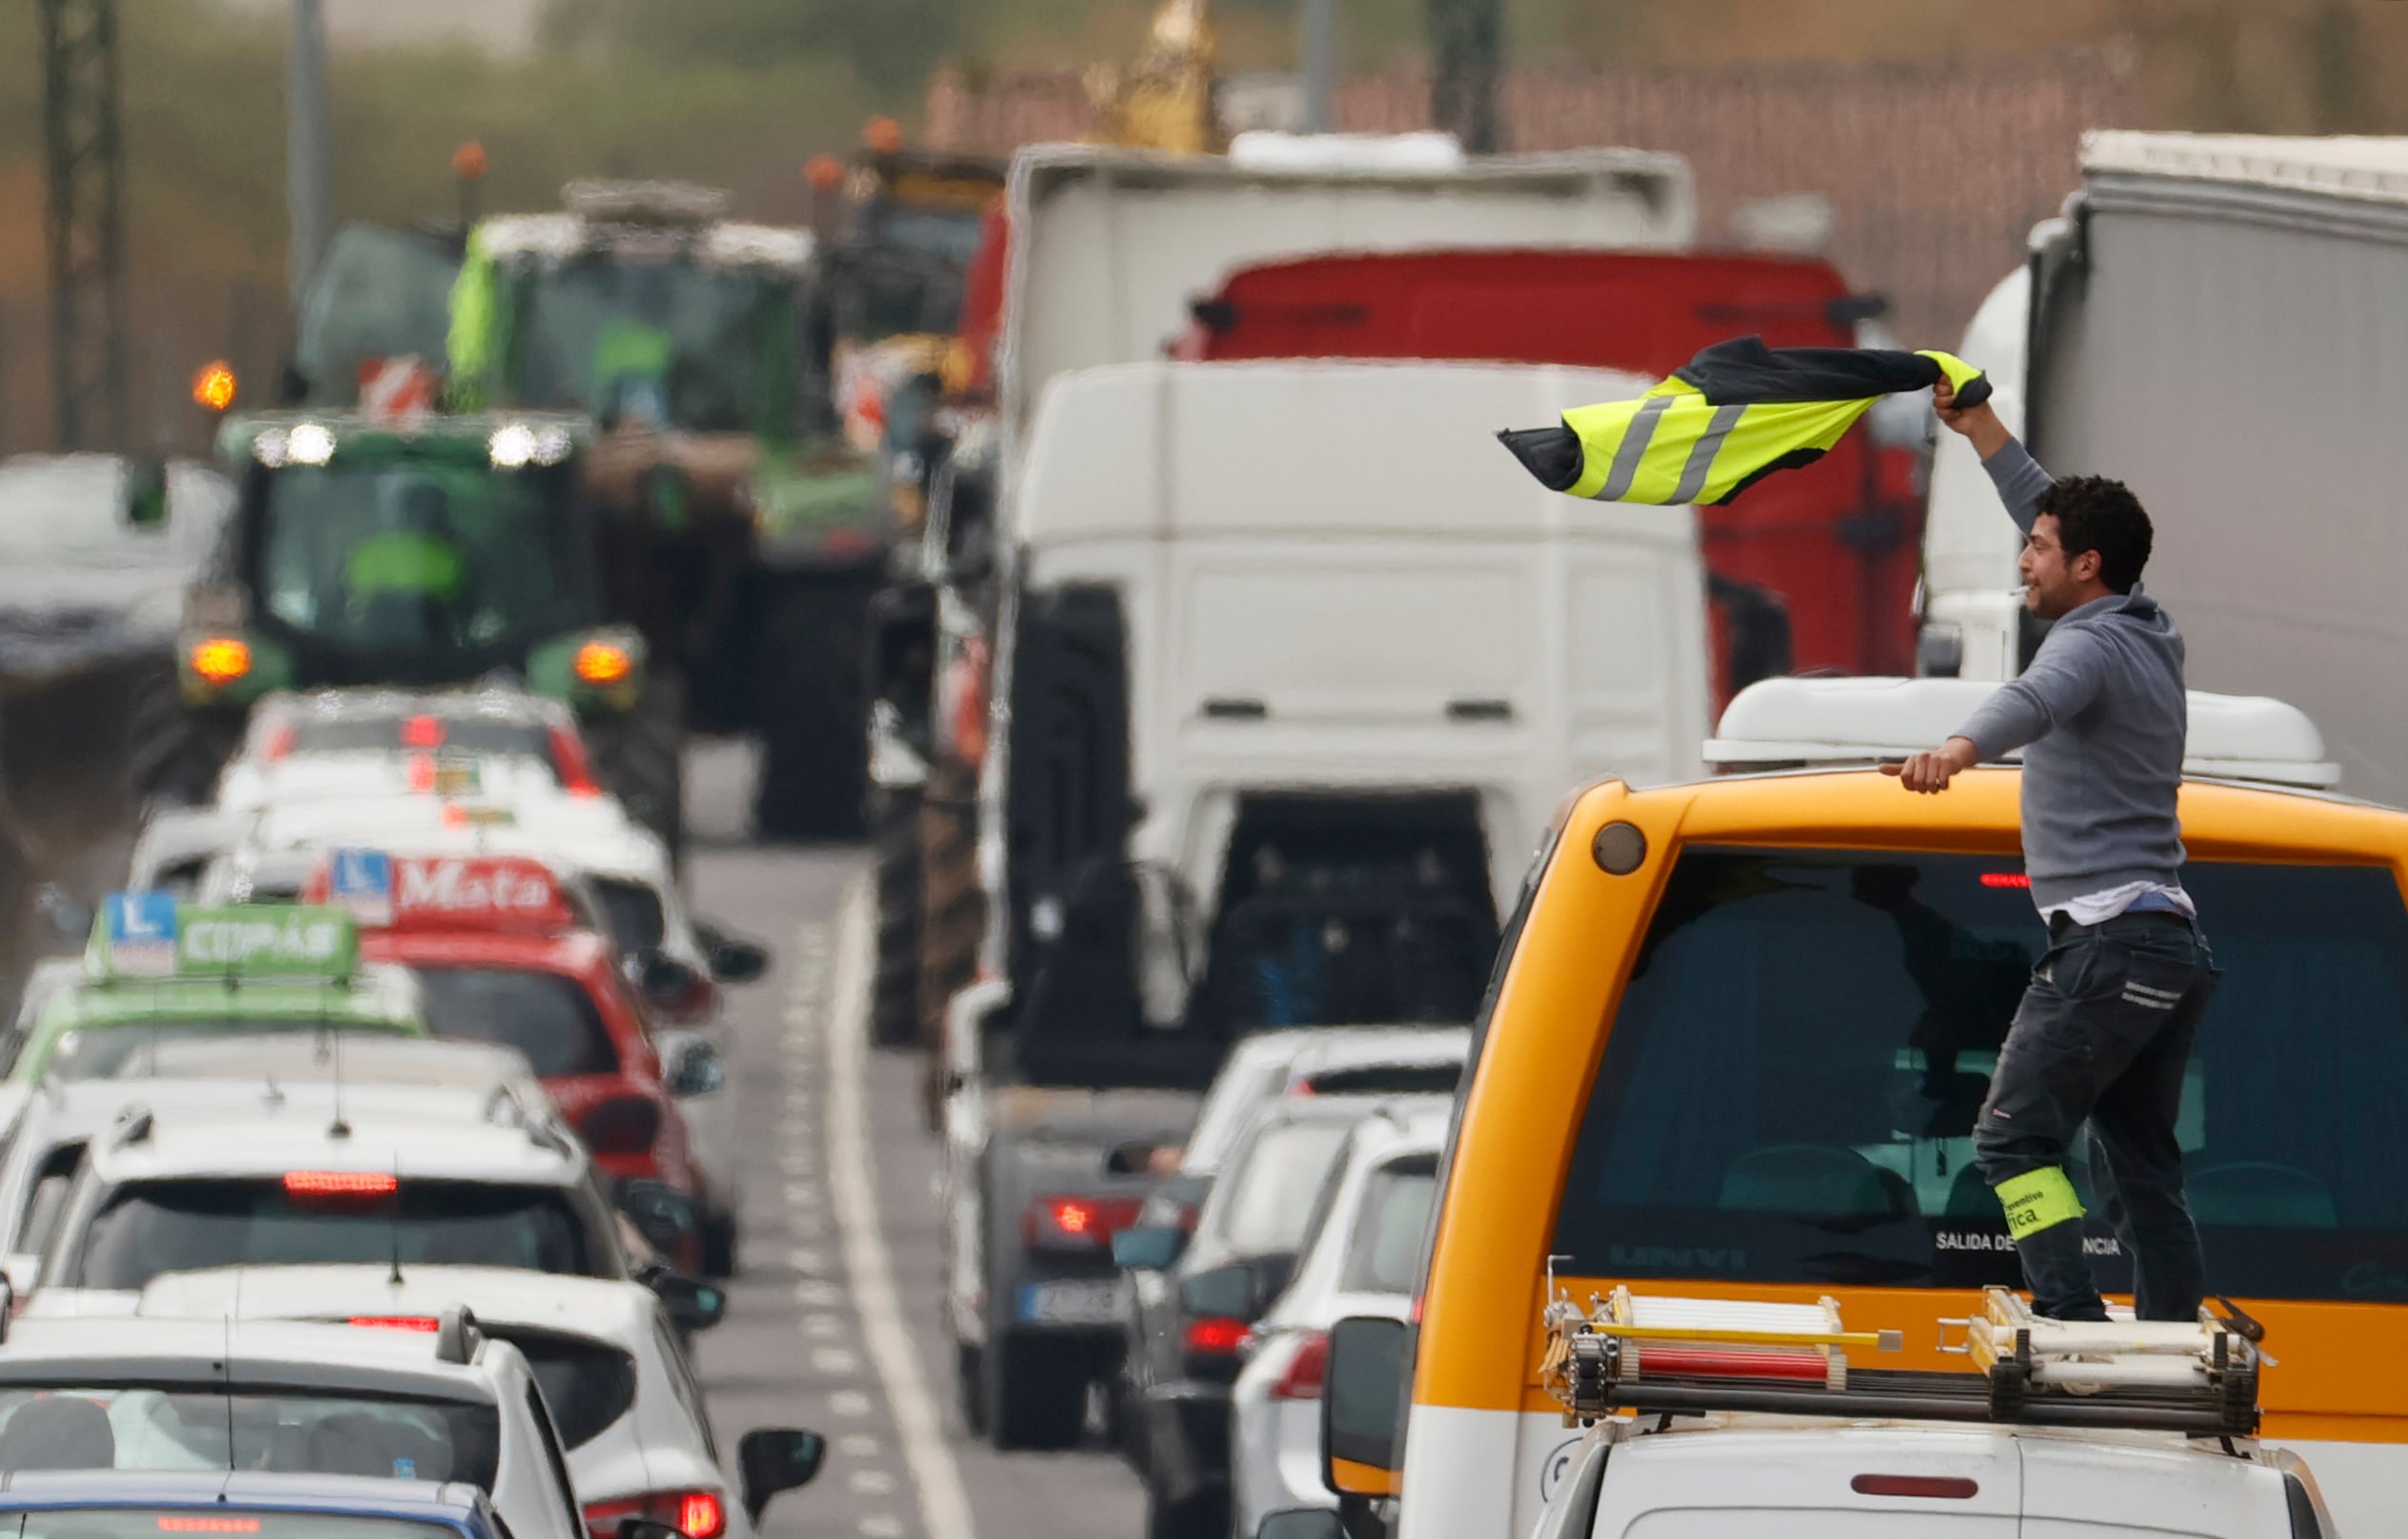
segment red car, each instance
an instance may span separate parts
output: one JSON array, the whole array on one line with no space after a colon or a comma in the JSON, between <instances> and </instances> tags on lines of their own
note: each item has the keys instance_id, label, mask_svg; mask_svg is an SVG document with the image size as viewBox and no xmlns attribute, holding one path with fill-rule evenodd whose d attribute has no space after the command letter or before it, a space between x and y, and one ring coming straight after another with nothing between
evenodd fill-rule
<instances>
[{"instance_id":1,"label":"red car","mask_svg":"<svg viewBox=\"0 0 2408 1539\"><path fill-rule=\"evenodd\" d=\"M585 925L549 867L529 857L411 856L336 851L310 889L359 919L363 958L407 965L424 985L428 1026L436 1035L500 1044L523 1051L568 1121L580 1132L600 1169L617 1180L660 1182L690 1201L695 1215L711 1210L706 1179L692 1152L688 1126L669 1089L648 1020L611 938ZM668 1256L681 1270L703 1270L710 1260L696 1221ZM371 880L344 879L346 869L367 870Z\"/></svg>"}]
</instances>

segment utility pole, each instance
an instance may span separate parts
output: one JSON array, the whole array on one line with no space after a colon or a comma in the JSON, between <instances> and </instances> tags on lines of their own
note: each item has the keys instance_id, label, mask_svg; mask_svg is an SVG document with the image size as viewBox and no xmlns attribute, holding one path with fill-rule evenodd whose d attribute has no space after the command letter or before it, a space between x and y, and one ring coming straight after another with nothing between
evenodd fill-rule
<instances>
[{"instance_id":1,"label":"utility pole","mask_svg":"<svg viewBox=\"0 0 2408 1539\"><path fill-rule=\"evenodd\" d=\"M288 70L288 211L290 234L289 277L291 300L296 313L317 266L325 244L328 168L325 84L326 49L321 0L293 0L293 21Z\"/></svg>"},{"instance_id":2,"label":"utility pole","mask_svg":"<svg viewBox=\"0 0 2408 1539\"><path fill-rule=\"evenodd\" d=\"M115 0L40 0L47 192L46 228L50 305L51 376L56 444L61 450L124 446L126 369L123 324L123 169Z\"/></svg>"},{"instance_id":3,"label":"utility pole","mask_svg":"<svg viewBox=\"0 0 2408 1539\"><path fill-rule=\"evenodd\" d=\"M1425 0L1432 61L1432 117L1435 128L1455 134L1467 150L1476 153L1494 153L1499 147L1496 97L1501 62L1501 0Z\"/></svg>"},{"instance_id":4,"label":"utility pole","mask_svg":"<svg viewBox=\"0 0 2408 1539\"><path fill-rule=\"evenodd\" d=\"M1334 102L1335 87L1335 0L1302 0L1302 56L1307 132L1329 133L1336 129Z\"/></svg>"}]
</instances>

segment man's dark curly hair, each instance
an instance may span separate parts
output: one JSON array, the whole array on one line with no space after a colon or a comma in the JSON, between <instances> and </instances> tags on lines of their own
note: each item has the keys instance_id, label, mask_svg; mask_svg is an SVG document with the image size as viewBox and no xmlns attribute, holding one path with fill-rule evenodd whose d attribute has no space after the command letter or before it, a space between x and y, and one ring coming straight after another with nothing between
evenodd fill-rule
<instances>
[{"instance_id":1,"label":"man's dark curly hair","mask_svg":"<svg viewBox=\"0 0 2408 1539\"><path fill-rule=\"evenodd\" d=\"M2058 478L2037 501L2037 512L2056 516L2059 542L2068 559L2094 550L2100 555L2100 578L2111 590L2127 594L2139 580L2152 550L2153 530L2149 517L2130 490L2121 482L2102 477L2073 476Z\"/></svg>"}]
</instances>

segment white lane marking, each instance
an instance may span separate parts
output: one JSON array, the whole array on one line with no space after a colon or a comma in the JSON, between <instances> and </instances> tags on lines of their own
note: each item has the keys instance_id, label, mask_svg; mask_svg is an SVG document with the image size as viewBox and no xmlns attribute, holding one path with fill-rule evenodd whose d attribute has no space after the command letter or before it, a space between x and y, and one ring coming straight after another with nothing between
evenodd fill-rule
<instances>
[{"instance_id":1,"label":"white lane marking","mask_svg":"<svg viewBox=\"0 0 2408 1539\"><path fill-rule=\"evenodd\" d=\"M840 1309L846 1306L847 1301L841 1288L833 1283L806 1280L797 1284L794 1289L797 1303L807 1309Z\"/></svg>"},{"instance_id":2,"label":"white lane marking","mask_svg":"<svg viewBox=\"0 0 2408 1539\"><path fill-rule=\"evenodd\" d=\"M828 1041L829 1185L846 1264L861 1317L864 1346L886 1395L928 1539L975 1539L972 1512L960 1472L945 1439L935 1401L922 1374L895 1285L892 1256L880 1227L866 1114L865 1049L874 939L868 881L856 878L840 911L834 949Z\"/></svg>"},{"instance_id":3,"label":"white lane marking","mask_svg":"<svg viewBox=\"0 0 2408 1539\"><path fill-rule=\"evenodd\" d=\"M816 1249L798 1247L792 1251L792 1263L797 1271L804 1274L817 1274L826 1270L826 1258L824 1252Z\"/></svg>"},{"instance_id":4,"label":"white lane marking","mask_svg":"<svg viewBox=\"0 0 2408 1539\"><path fill-rule=\"evenodd\" d=\"M828 1313L813 1313L805 1316L801 1323L804 1334L811 1336L839 1336L844 1334L843 1323L837 1316Z\"/></svg>"},{"instance_id":5,"label":"white lane marking","mask_svg":"<svg viewBox=\"0 0 2408 1539\"><path fill-rule=\"evenodd\" d=\"M890 1494L895 1488L895 1479L892 1472L879 1469L863 1468L852 1470L848 1478L849 1487L853 1491L866 1494Z\"/></svg>"},{"instance_id":6,"label":"white lane marking","mask_svg":"<svg viewBox=\"0 0 2408 1539\"><path fill-rule=\"evenodd\" d=\"M839 1347L814 1349L811 1354L813 1368L820 1372L835 1377L850 1376L858 1371L860 1359L852 1349Z\"/></svg>"},{"instance_id":7,"label":"white lane marking","mask_svg":"<svg viewBox=\"0 0 2408 1539\"><path fill-rule=\"evenodd\" d=\"M865 1515L857 1524L858 1531L870 1539L896 1539L905 1532L904 1526L899 1518L890 1513Z\"/></svg>"},{"instance_id":8,"label":"white lane marking","mask_svg":"<svg viewBox=\"0 0 2408 1539\"><path fill-rule=\"evenodd\" d=\"M879 1456L882 1450L881 1441L875 1434L864 1432L843 1433L837 1440L837 1448L848 1459L872 1459Z\"/></svg>"},{"instance_id":9,"label":"white lane marking","mask_svg":"<svg viewBox=\"0 0 2408 1539\"><path fill-rule=\"evenodd\" d=\"M847 1416L867 1416L873 1409L872 1398L865 1392L853 1389L844 1389L832 1392L829 1396L830 1408L839 1414Z\"/></svg>"}]
</instances>

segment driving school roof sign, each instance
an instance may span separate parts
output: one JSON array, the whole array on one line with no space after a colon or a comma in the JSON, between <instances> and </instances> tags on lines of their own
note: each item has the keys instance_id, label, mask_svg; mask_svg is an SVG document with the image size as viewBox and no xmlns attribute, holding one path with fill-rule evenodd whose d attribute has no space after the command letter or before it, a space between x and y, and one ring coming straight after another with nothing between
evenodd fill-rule
<instances>
[{"instance_id":1,"label":"driving school roof sign","mask_svg":"<svg viewBox=\"0 0 2408 1539\"><path fill-rule=\"evenodd\" d=\"M352 914L360 923L402 929L476 929L501 928L550 931L575 928L576 920L552 870L539 860L516 856L411 856L345 849L331 853L311 892Z\"/></svg>"},{"instance_id":2,"label":"driving school roof sign","mask_svg":"<svg viewBox=\"0 0 2408 1539\"><path fill-rule=\"evenodd\" d=\"M185 909L178 915L174 968L178 976L261 977L344 979L357 970L356 929L350 915L331 908L292 906L249 905L218 909Z\"/></svg>"}]
</instances>

